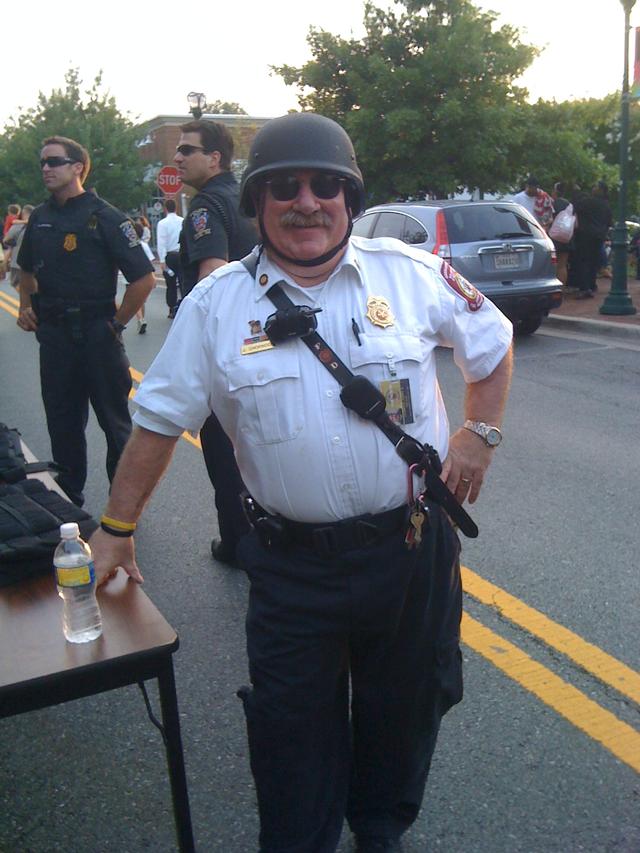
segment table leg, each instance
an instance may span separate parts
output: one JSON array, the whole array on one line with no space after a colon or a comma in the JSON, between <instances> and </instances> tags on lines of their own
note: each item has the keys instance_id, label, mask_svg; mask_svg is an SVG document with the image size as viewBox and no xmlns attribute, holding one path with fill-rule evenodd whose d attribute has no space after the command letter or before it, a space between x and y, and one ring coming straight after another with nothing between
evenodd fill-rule
<instances>
[{"instance_id":1,"label":"table leg","mask_svg":"<svg viewBox=\"0 0 640 853\"><path fill-rule=\"evenodd\" d=\"M180 853L195 853L194 843L182 745L172 657L169 654L166 664L158 676L159 691L163 723L166 737L166 748L177 836Z\"/></svg>"}]
</instances>

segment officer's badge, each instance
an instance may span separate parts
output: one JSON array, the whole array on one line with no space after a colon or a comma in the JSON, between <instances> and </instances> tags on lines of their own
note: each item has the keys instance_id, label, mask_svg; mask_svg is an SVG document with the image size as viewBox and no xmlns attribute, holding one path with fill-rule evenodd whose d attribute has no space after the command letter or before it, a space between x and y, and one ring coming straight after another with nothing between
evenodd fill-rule
<instances>
[{"instance_id":1,"label":"officer's badge","mask_svg":"<svg viewBox=\"0 0 640 853\"><path fill-rule=\"evenodd\" d=\"M129 244L129 248L139 245L140 241L131 220L126 220L119 224L119 227Z\"/></svg>"},{"instance_id":2,"label":"officer's badge","mask_svg":"<svg viewBox=\"0 0 640 853\"><path fill-rule=\"evenodd\" d=\"M480 309L484 301L484 296L478 290L456 271L452 267L448 262L443 261L440 271L440 273L447 283L455 293L462 297L467 303L469 310L474 312Z\"/></svg>"},{"instance_id":3,"label":"officer's badge","mask_svg":"<svg viewBox=\"0 0 640 853\"><path fill-rule=\"evenodd\" d=\"M190 216L194 234L194 240L197 240L206 235L211 233L211 230L209 226L209 216L206 208L199 208L191 212Z\"/></svg>"},{"instance_id":4,"label":"officer's badge","mask_svg":"<svg viewBox=\"0 0 640 853\"><path fill-rule=\"evenodd\" d=\"M394 325L395 318L387 301L384 297L378 296L370 296L367 301L367 310L366 317L371 321L373 325L383 328Z\"/></svg>"},{"instance_id":5,"label":"officer's badge","mask_svg":"<svg viewBox=\"0 0 640 853\"><path fill-rule=\"evenodd\" d=\"M77 235L74 233L70 233L65 235L63 246L64 250L68 252L74 252L77 248Z\"/></svg>"}]
</instances>

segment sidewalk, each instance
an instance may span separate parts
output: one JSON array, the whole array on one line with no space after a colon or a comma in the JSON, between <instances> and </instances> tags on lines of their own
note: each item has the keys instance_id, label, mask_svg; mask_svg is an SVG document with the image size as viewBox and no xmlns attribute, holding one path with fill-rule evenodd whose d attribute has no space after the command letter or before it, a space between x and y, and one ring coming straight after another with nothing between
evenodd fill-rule
<instances>
[{"instance_id":1,"label":"sidewalk","mask_svg":"<svg viewBox=\"0 0 640 853\"><path fill-rule=\"evenodd\" d=\"M578 300L575 293L565 293L562 305L556 309L545 320L542 326L569 329L585 333L606 334L637 338L640 342L640 281L630 275L627 282L627 290L637 313L628 315L606 315L599 312L600 307L610 290L611 280L607 278L598 278L598 290L592 299Z\"/></svg>"}]
</instances>

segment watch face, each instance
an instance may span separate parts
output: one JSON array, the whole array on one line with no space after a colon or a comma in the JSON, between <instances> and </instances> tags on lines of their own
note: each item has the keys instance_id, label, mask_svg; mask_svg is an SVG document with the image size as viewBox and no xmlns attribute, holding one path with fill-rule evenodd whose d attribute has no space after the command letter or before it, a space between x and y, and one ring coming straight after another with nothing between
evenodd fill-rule
<instances>
[{"instance_id":1,"label":"watch face","mask_svg":"<svg viewBox=\"0 0 640 853\"><path fill-rule=\"evenodd\" d=\"M494 447L500 444L502 437L501 432L496 428L491 428L487 431L486 440L488 445Z\"/></svg>"}]
</instances>

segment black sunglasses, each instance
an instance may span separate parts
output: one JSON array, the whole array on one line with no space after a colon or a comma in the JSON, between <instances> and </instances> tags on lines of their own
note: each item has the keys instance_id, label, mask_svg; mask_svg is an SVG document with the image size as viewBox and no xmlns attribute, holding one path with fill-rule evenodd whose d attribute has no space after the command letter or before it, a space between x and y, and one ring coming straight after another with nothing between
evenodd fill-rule
<instances>
[{"instance_id":1,"label":"black sunglasses","mask_svg":"<svg viewBox=\"0 0 640 853\"><path fill-rule=\"evenodd\" d=\"M40 159L40 167L42 168L46 165L51 168L59 167L63 165L81 162L72 158L60 156L48 156Z\"/></svg>"},{"instance_id":2,"label":"black sunglasses","mask_svg":"<svg viewBox=\"0 0 640 853\"><path fill-rule=\"evenodd\" d=\"M176 152L186 157L190 156L198 150L205 150L203 146L199 146L187 144L181 144L176 147Z\"/></svg>"},{"instance_id":3,"label":"black sunglasses","mask_svg":"<svg viewBox=\"0 0 640 853\"><path fill-rule=\"evenodd\" d=\"M296 198L300 190L301 182L295 175L285 173L272 176L265 181L274 199L278 201L290 201ZM310 189L318 199L328 200L335 198L339 193L346 180L345 178L334 174L321 172L313 175L309 181Z\"/></svg>"}]
</instances>

